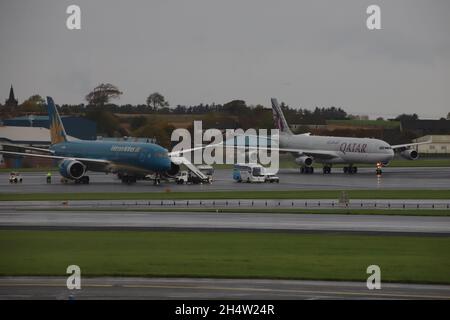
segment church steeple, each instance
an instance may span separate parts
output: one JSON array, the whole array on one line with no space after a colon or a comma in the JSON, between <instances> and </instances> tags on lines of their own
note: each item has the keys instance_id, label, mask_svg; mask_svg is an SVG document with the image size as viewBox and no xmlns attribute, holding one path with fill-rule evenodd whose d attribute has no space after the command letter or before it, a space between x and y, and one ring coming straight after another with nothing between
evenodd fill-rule
<instances>
[{"instance_id":1,"label":"church steeple","mask_svg":"<svg viewBox=\"0 0 450 320\"><path fill-rule=\"evenodd\" d=\"M18 101L19 100L15 99L14 90L12 84L11 84L9 96L8 100L5 101L5 107L15 107L18 105Z\"/></svg>"}]
</instances>

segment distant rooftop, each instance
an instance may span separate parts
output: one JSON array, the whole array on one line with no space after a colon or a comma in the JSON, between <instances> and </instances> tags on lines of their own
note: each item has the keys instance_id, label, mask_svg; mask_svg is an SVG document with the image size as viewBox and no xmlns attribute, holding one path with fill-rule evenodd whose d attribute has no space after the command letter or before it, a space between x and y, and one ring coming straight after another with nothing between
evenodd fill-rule
<instances>
[{"instance_id":1,"label":"distant rooftop","mask_svg":"<svg viewBox=\"0 0 450 320\"><path fill-rule=\"evenodd\" d=\"M15 143L34 144L50 144L50 130L46 128L38 127L27 127L5 126L0 126L0 141L6 141L11 143ZM68 137L73 140L77 140L76 138Z\"/></svg>"}]
</instances>

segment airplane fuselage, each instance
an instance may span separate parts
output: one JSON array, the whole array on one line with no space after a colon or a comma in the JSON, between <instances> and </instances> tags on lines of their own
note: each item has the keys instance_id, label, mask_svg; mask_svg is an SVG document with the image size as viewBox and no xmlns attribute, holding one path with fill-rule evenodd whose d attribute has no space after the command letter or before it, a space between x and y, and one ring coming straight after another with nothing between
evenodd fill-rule
<instances>
[{"instance_id":1,"label":"airplane fuselage","mask_svg":"<svg viewBox=\"0 0 450 320\"><path fill-rule=\"evenodd\" d=\"M394 152L389 144L384 141L378 139L366 138L338 137L328 136L314 136L306 134L292 135L281 134L279 138L280 148L299 149L304 149L322 151L330 151L338 156L328 159L314 158L314 162L329 164L343 163L347 164L364 163L372 163L370 164L380 163L387 164L394 158Z\"/></svg>"},{"instance_id":2,"label":"airplane fuselage","mask_svg":"<svg viewBox=\"0 0 450 320\"><path fill-rule=\"evenodd\" d=\"M110 171L115 172L126 171L141 172L142 174L156 172L164 172L170 170L171 166L171 162L166 149L158 145L150 143L124 142L106 141L68 141L55 144L50 147L56 156L68 158L86 158L104 160L110 161L113 165L109 167L109 170L98 170L94 167L87 167L92 171Z\"/></svg>"}]
</instances>

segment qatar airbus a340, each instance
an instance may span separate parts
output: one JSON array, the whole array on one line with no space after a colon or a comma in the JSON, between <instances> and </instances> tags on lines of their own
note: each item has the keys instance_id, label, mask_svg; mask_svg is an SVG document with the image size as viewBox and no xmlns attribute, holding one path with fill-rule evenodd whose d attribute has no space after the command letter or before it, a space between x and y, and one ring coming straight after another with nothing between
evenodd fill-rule
<instances>
[{"instance_id":1,"label":"qatar airbus a340","mask_svg":"<svg viewBox=\"0 0 450 320\"><path fill-rule=\"evenodd\" d=\"M308 133L302 134L293 134L288 125L281 109L276 99L272 98L271 100L273 112L273 118L275 126L279 131L279 152L290 152L295 157L295 161L300 167L301 173L313 173L314 170L312 166L314 162L323 164L323 174L331 173L331 168L333 164L346 164L343 168L344 173L352 174L357 172L356 164L373 164L377 166L377 173L381 175L381 167L388 164L394 157L395 151L398 151L402 157L411 160L416 160L418 157L418 152L411 148L417 145L429 143L431 141L417 143L413 143L398 145L391 145L382 140L369 138L361 138L326 136L315 136Z\"/></svg>"}]
</instances>

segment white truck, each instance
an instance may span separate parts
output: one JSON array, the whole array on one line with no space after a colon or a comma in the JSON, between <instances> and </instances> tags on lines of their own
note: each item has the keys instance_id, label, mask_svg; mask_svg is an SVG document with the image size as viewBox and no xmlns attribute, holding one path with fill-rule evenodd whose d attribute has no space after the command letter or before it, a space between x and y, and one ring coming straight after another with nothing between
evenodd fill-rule
<instances>
[{"instance_id":1,"label":"white truck","mask_svg":"<svg viewBox=\"0 0 450 320\"><path fill-rule=\"evenodd\" d=\"M178 184L196 184L209 183L211 182L209 178L208 177L204 178L202 178L197 175L193 174L189 171L182 171L176 176L175 181Z\"/></svg>"}]
</instances>

